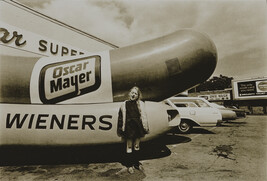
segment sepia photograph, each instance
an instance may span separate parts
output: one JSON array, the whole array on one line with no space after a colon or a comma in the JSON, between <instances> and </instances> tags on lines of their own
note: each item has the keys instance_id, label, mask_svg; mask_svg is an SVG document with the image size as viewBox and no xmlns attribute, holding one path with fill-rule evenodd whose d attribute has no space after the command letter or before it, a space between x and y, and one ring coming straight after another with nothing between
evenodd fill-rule
<instances>
[{"instance_id":1,"label":"sepia photograph","mask_svg":"<svg viewBox=\"0 0 267 181\"><path fill-rule=\"evenodd\" d=\"M44 180L75 181L126 181L211 181L215 180L226 181L263 181L267 180L267 0L261 0L85 0L0 0L0 181L40 181Z\"/></svg>"}]
</instances>

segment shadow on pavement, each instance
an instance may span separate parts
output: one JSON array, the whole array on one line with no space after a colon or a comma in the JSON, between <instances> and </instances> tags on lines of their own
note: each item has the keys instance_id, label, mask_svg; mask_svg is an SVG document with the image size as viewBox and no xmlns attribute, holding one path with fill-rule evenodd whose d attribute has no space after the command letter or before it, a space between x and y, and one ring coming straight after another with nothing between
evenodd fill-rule
<instances>
[{"instance_id":1,"label":"shadow on pavement","mask_svg":"<svg viewBox=\"0 0 267 181\"><path fill-rule=\"evenodd\" d=\"M231 121L226 122L230 124L235 124L239 125L243 124L247 124L247 122L241 122Z\"/></svg>"},{"instance_id":2,"label":"shadow on pavement","mask_svg":"<svg viewBox=\"0 0 267 181\"><path fill-rule=\"evenodd\" d=\"M81 146L55 146L51 147L21 146L13 146L1 147L0 152L0 166L15 165L46 165L50 164L54 165L61 164L82 164L99 163L122 162L125 155L125 144L109 144L107 145ZM177 144L186 142L191 141L189 138L181 136L173 135L165 135L151 141L145 142L140 145L141 149L138 154L139 160L143 160L159 158L169 156L171 152L166 145L171 144Z\"/></svg>"},{"instance_id":3,"label":"shadow on pavement","mask_svg":"<svg viewBox=\"0 0 267 181\"><path fill-rule=\"evenodd\" d=\"M188 133L181 133L177 130L174 130L170 133L183 135L196 134L215 134L215 133L204 128L198 127L193 127L191 131Z\"/></svg>"},{"instance_id":4,"label":"shadow on pavement","mask_svg":"<svg viewBox=\"0 0 267 181\"><path fill-rule=\"evenodd\" d=\"M158 144L167 145L177 144L186 143L191 141L191 138L190 138L183 136L174 134L176 133L170 132L165 135L158 138L150 142L149 144L156 144L154 145Z\"/></svg>"},{"instance_id":5,"label":"shadow on pavement","mask_svg":"<svg viewBox=\"0 0 267 181\"><path fill-rule=\"evenodd\" d=\"M193 128L191 132L191 134L215 134L215 133L206 129L200 128Z\"/></svg>"},{"instance_id":6,"label":"shadow on pavement","mask_svg":"<svg viewBox=\"0 0 267 181\"><path fill-rule=\"evenodd\" d=\"M223 123L221 123L223 124L219 126L222 127L238 127L240 125L244 125L248 123L243 121L242 122L238 121L240 122L234 121L228 121Z\"/></svg>"}]
</instances>

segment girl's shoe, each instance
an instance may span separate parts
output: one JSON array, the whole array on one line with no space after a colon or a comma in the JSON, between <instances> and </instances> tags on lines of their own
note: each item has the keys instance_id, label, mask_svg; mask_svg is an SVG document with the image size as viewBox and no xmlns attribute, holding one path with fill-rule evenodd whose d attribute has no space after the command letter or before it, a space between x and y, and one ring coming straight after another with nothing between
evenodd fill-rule
<instances>
[{"instance_id":1,"label":"girl's shoe","mask_svg":"<svg viewBox=\"0 0 267 181\"><path fill-rule=\"evenodd\" d=\"M128 172L131 174L135 173L134 172L134 168L132 167L128 167Z\"/></svg>"},{"instance_id":2,"label":"girl's shoe","mask_svg":"<svg viewBox=\"0 0 267 181\"><path fill-rule=\"evenodd\" d=\"M138 168L140 171L144 171L144 168L141 163Z\"/></svg>"},{"instance_id":3,"label":"girl's shoe","mask_svg":"<svg viewBox=\"0 0 267 181\"><path fill-rule=\"evenodd\" d=\"M144 171L144 169L141 163L140 162L136 164L135 163L134 168L135 168L141 171Z\"/></svg>"}]
</instances>

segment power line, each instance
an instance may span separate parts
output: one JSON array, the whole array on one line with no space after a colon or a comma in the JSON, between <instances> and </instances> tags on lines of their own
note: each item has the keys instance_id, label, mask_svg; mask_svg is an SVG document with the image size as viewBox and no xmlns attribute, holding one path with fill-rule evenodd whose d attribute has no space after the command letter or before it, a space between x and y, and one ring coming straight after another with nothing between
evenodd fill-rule
<instances>
[{"instance_id":1,"label":"power line","mask_svg":"<svg viewBox=\"0 0 267 181\"><path fill-rule=\"evenodd\" d=\"M109 46L113 48L118 48L120 47L116 45L99 38L90 34L86 32L76 28L72 26L62 22L56 19L52 18L51 17L37 11L31 8L13 0L7 1L9 0L2 0L5 2L11 5L26 11L34 15L39 16L39 17L49 21L60 26L67 28L75 32L90 38L95 40L101 43Z\"/></svg>"}]
</instances>

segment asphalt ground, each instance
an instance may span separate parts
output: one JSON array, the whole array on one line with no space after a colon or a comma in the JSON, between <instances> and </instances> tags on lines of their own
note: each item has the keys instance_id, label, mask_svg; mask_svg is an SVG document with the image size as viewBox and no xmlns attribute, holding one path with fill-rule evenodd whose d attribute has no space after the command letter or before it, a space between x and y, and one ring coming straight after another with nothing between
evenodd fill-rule
<instances>
[{"instance_id":1,"label":"asphalt ground","mask_svg":"<svg viewBox=\"0 0 267 181\"><path fill-rule=\"evenodd\" d=\"M175 130L151 142L142 143L138 157L144 168L142 171L135 169L133 174L128 173L123 164L124 152L124 145L111 145L91 146L69 147L55 147L51 148L41 147L2 147L0 150L0 181L11 180L91 180L97 181L120 180L134 180L155 181L159 180L170 181L168 180L188 181L211 180L234 181L238 180L243 181L263 181L267 180L267 116L248 116L243 118L224 123L218 127L203 127L194 128L190 134L179 134Z\"/></svg>"}]
</instances>

